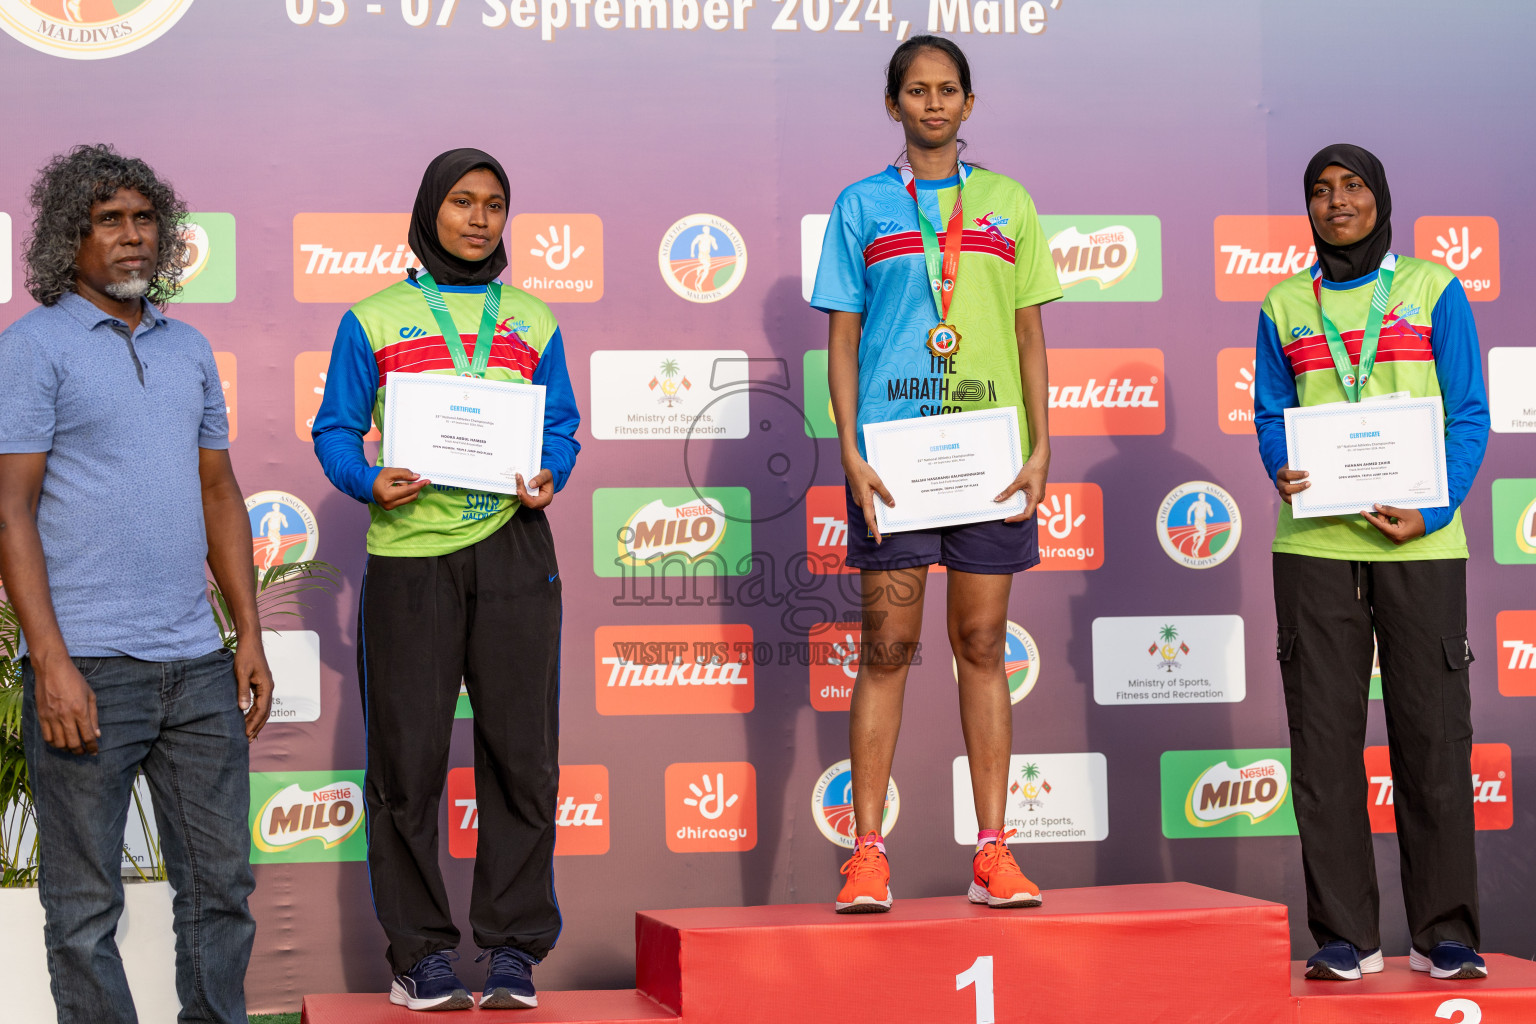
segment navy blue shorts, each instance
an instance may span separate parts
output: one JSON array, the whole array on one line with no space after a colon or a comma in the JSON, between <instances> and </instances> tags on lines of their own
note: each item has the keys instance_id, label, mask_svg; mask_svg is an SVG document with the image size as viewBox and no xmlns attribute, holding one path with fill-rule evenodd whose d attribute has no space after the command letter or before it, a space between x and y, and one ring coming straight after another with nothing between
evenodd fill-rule
<instances>
[{"instance_id":1,"label":"navy blue shorts","mask_svg":"<svg viewBox=\"0 0 1536 1024\"><path fill-rule=\"evenodd\" d=\"M1011 574L1029 569L1040 562L1037 533L1037 516L1021 522L1007 524L1001 520L887 534L878 546L869 531L861 508L854 500L850 488L845 482L845 501L847 509L847 565L859 569L888 570L936 564L959 571L982 574Z\"/></svg>"}]
</instances>

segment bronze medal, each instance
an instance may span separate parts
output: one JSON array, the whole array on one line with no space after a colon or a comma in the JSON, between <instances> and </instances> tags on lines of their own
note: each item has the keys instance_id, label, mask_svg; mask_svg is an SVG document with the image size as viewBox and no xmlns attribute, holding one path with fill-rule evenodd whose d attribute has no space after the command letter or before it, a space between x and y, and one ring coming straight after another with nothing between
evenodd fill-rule
<instances>
[{"instance_id":1,"label":"bronze medal","mask_svg":"<svg viewBox=\"0 0 1536 1024\"><path fill-rule=\"evenodd\" d=\"M934 356L945 358L955 356L962 336L953 325L941 322L929 331L927 347Z\"/></svg>"}]
</instances>

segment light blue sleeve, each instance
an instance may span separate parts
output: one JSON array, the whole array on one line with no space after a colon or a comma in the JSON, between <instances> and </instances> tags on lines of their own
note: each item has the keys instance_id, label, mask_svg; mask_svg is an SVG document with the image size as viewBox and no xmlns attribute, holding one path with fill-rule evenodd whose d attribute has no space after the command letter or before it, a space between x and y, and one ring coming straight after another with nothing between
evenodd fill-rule
<instances>
[{"instance_id":1,"label":"light blue sleeve","mask_svg":"<svg viewBox=\"0 0 1536 1024\"><path fill-rule=\"evenodd\" d=\"M199 434L199 447L212 450L227 450L230 446L227 402L215 356L207 339L200 332L196 332L200 345L198 356L204 377L204 408Z\"/></svg>"},{"instance_id":2,"label":"light blue sleeve","mask_svg":"<svg viewBox=\"0 0 1536 1024\"><path fill-rule=\"evenodd\" d=\"M865 296L863 244L857 199L845 191L835 204L824 235L821 253L810 305L821 311L864 312Z\"/></svg>"},{"instance_id":3,"label":"light blue sleeve","mask_svg":"<svg viewBox=\"0 0 1536 1024\"><path fill-rule=\"evenodd\" d=\"M56 370L24 327L17 324L0 334L0 454L28 454L45 453L52 449L55 426L55 408L59 382Z\"/></svg>"},{"instance_id":4,"label":"light blue sleeve","mask_svg":"<svg viewBox=\"0 0 1536 1024\"><path fill-rule=\"evenodd\" d=\"M1448 525L1468 493L1485 454L1490 425L1490 417L1479 342L1470 306L1460 281L1453 279L1445 288L1431 313L1431 344L1444 405L1446 435L1445 444L1449 506L1441 508L1421 509L1427 535Z\"/></svg>"}]
</instances>

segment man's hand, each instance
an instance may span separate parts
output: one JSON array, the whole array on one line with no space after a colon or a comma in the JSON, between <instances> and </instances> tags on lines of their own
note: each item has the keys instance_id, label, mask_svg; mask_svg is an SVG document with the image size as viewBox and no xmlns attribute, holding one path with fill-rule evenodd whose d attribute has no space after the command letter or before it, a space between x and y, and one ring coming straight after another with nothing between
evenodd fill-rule
<instances>
[{"instance_id":1,"label":"man's hand","mask_svg":"<svg viewBox=\"0 0 1536 1024\"><path fill-rule=\"evenodd\" d=\"M1290 470L1287 466L1279 470L1276 475L1275 482L1276 487L1283 501L1288 504L1292 504L1292 496L1310 487L1310 483L1306 479L1309 475L1308 471Z\"/></svg>"},{"instance_id":2,"label":"man's hand","mask_svg":"<svg viewBox=\"0 0 1536 1024\"><path fill-rule=\"evenodd\" d=\"M866 460L856 456L845 460L844 467L846 476L855 501L862 509L867 527L871 532L877 545L884 542L877 522L874 498L877 493L887 507L894 508L894 500L880 478Z\"/></svg>"},{"instance_id":3,"label":"man's hand","mask_svg":"<svg viewBox=\"0 0 1536 1024\"><path fill-rule=\"evenodd\" d=\"M73 663L65 658L45 667L34 662L36 675L35 696L38 721L45 741L54 748L66 749L75 754L97 754L100 733L95 694Z\"/></svg>"},{"instance_id":4,"label":"man's hand","mask_svg":"<svg viewBox=\"0 0 1536 1024\"><path fill-rule=\"evenodd\" d=\"M1018 474L1005 490L993 500L1000 502L1006 501L1022 489L1026 495L1025 508L1020 514L1006 518L1004 522L1013 523L1026 521L1036 514L1037 506L1045 494L1049 465L1049 455L1038 452L1027 461Z\"/></svg>"},{"instance_id":5,"label":"man's hand","mask_svg":"<svg viewBox=\"0 0 1536 1024\"><path fill-rule=\"evenodd\" d=\"M376 476L372 489L373 502L388 512L415 500L423 488L430 485L431 481L420 477L407 469L386 467Z\"/></svg>"},{"instance_id":6,"label":"man's hand","mask_svg":"<svg viewBox=\"0 0 1536 1024\"><path fill-rule=\"evenodd\" d=\"M267 721L272 702L274 683L259 637L244 639L235 650L233 666L237 682L238 703L244 714L245 730L248 741L254 741Z\"/></svg>"},{"instance_id":7,"label":"man's hand","mask_svg":"<svg viewBox=\"0 0 1536 1024\"><path fill-rule=\"evenodd\" d=\"M525 486L524 480L521 474L516 474L517 497L524 506L534 509L542 509L552 502L554 493L552 472L547 469L541 469L529 483L537 493L531 493Z\"/></svg>"},{"instance_id":8,"label":"man's hand","mask_svg":"<svg viewBox=\"0 0 1536 1024\"><path fill-rule=\"evenodd\" d=\"M1426 529L1421 512L1416 509L1406 509L1376 504L1373 511L1366 510L1361 513L1369 521L1384 535L1396 544L1401 544L1408 540L1425 535Z\"/></svg>"}]
</instances>

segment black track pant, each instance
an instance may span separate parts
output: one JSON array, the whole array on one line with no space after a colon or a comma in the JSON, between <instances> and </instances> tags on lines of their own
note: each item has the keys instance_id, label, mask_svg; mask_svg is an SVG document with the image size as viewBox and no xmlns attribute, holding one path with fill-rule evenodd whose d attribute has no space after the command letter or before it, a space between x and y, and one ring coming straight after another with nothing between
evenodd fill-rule
<instances>
[{"instance_id":1,"label":"black track pant","mask_svg":"<svg viewBox=\"0 0 1536 1024\"><path fill-rule=\"evenodd\" d=\"M1290 732L1294 802L1303 851L1309 927L1319 944L1342 939L1365 951L1380 947L1379 900L1367 806L1368 783L1363 764L1373 625L1379 648L1405 906L1414 947L1425 953L1447 939L1478 947L1479 929L1471 769L1471 729L1464 559L1364 563L1277 553L1273 557L1279 657Z\"/></svg>"},{"instance_id":2,"label":"black track pant","mask_svg":"<svg viewBox=\"0 0 1536 1024\"><path fill-rule=\"evenodd\" d=\"M374 905L389 942L388 959L398 974L426 955L459 944L439 866L438 808L445 784L454 712L462 678L473 706L474 768L480 827L469 914L475 942L483 948L510 944L539 959L549 952L561 928L553 887L553 858L558 777L558 715L561 588L551 534L543 511L521 508L499 531L471 546L446 555L427 557L368 557L359 618L359 671L367 735L366 793L369 861Z\"/></svg>"}]
</instances>

